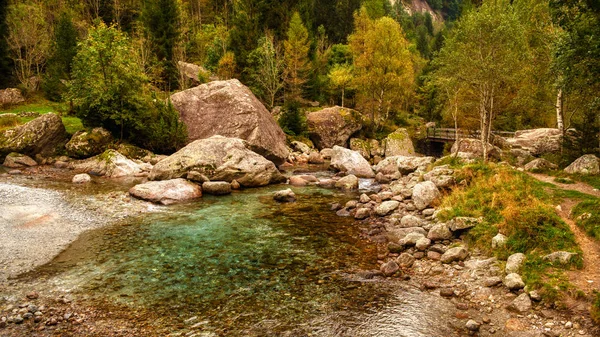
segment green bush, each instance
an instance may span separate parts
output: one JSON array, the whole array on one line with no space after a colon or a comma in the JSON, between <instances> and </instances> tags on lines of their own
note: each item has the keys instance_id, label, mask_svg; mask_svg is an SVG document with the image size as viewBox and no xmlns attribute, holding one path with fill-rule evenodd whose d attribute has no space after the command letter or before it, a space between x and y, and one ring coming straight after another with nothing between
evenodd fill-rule
<instances>
[{"instance_id":1,"label":"green bush","mask_svg":"<svg viewBox=\"0 0 600 337\"><path fill-rule=\"evenodd\" d=\"M597 239L600 239L600 199L590 199L580 203L573 209L572 213L575 218L576 224L585 231L588 235Z\"/></svg>"},{"instance_id":2,"label":"green bush","mask_svg":"<svg viewBox=\"0 0 600 337\"><path fill-rule=\"evenodd\" d=\"M149 120L152 121L145 130L144 139L141 143L146 148L156 153L161 153L165 154L172 153L184 146L187 140L187 130L185 124L180 120L178 112L174 108L170 101L166 103L155 99L152 111L150 113Z\"/></svg>"},{"instance_id":3,"label":"green bush","mask_svg":"<svg viewBox=\"0 0 600 337\"><path fill-rule=\"evenodd\" d=\"M590 312L592 320L597 324L600 324L600 292L597 292L594 300L591 307L591 312Z\"/></svg>"},{"instance_id":4,"label":"green bush","mask_svg":"<svg viewBox=\"0 0 600 337\"><path fill-rule=\"evenodd\" d=\"M306 118L300 110L299 103L292 101L294 102L287 103L283 110L278 122L281 127L285 133L291 136L300 136L305 134L307 130Z\"/></svg>"}]
</instances>

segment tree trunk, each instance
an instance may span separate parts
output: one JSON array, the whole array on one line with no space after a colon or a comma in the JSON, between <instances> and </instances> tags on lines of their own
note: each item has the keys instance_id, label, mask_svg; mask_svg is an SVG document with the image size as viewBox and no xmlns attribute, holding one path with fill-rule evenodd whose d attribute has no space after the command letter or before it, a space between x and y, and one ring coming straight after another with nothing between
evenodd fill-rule
<instances>
[{"instance_id":1,"label":"tree trunk","mask_svg":"<svg viewBox=\"0 0 600 337\"><path fill-rule=\"evenodd\" d=\"M341 107L344 108L344 102L345 90L342 86L342 94Z\"/></svg>"},{"instance_id":2,"label":"tree trunk","mask_svg":"<svg viewBox=\"0 0 600 337\"><path fill-rule=\"evenodd\" d=\"M565 131L564 122L563 101L563 94L562 89L559 89L557 93L556 110L557 123L557 127L559 130L562 136L564 136Z\"/></svg>"}]
</instances>

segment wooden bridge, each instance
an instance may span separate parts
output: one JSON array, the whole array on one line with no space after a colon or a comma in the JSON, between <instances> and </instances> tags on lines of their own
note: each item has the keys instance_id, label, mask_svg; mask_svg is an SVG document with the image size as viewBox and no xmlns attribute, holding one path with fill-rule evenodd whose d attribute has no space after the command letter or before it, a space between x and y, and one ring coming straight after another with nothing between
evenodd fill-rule
<instances>
[{"instance_id":1,"label":"wooden bridge","mask_svg":"<svg viewBox=\"0 0 600 337\"><path fill-rule=\"evenodd\" d=\"M427 129L427 139L438 142L454 142L456 139L456 129L452 128L439 128L431 127ZM458 135L459 139L470 138L479 139L482 133L478 130L468 130L458 129ZM516 132L498 131L492 131L492 134L500 136L507 138L513 138Z\"/></svg>"}]
</instances>

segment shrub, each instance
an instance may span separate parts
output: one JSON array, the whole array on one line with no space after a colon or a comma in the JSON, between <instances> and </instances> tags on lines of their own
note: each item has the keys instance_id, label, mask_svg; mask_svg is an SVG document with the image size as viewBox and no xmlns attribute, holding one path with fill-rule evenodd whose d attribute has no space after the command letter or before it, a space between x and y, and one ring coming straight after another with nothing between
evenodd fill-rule
<instances>
[{"instance_id":1,"label":"shrub","mask_svg":"<svg viewBox=\"0 0 600 337\"><path fill-rule=\"evenodd\" d=\"M306 118L300 110L299 103L295 101L286 104L281 115L279 119L279 124L285 133L291 136L299 136L305 134L307 130Z\"/></svg>"},{"instance_id":2,"label":"shrub","mask_svg":"<svg viewBox=\"0 0 600 337\"><path fill-rule=\"evenodd\" d=\"M151 111L148 120L152 121L145 130L143 145L148 149L156 153L164 153L162 154L172 153L184 146L187 140L187 130L185 124L180 120L178 112L174 108L169 99L166 103L159 100L154 99L153 109Z\"/></svg>"}]
</instances>

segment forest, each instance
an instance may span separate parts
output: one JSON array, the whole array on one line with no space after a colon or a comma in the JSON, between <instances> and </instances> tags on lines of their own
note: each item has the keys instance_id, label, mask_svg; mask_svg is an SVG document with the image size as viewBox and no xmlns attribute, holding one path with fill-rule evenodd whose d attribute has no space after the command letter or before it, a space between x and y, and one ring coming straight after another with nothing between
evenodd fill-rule
<instances>
[{"instance_id":1,"label":"forest","mask_svg":"<svg viewBox=\"0 0 600 337\"><path fill-rule=\"evenodd\" d=\"M571 158L597 151L600 124L600 2L592 0L430 0L424 1L354 0L319 1L313 0L84 0L0 0L0 88L17 87L29 97L39 97L67 104L69 113L80 117L87 126L102 125L121 138L133 138L139 144L156 151L171 151L180 146L182 128L172 107L164 100L168 94L191 85L178 69L180 61L200 65L199 82L236 78L251 88L268 109L283 110L280 123L288 134L297 135L303 132L301 111L317 106L340 105L356 109L364 115L366 136L381 138L398 126L410 124L415 119L440 125L488 132L493 129L509 131L540 127L556 127L575 136L570 138ZM415 10L414 2L420 4L423 11Z\"/></svg>"}]
</instances>

